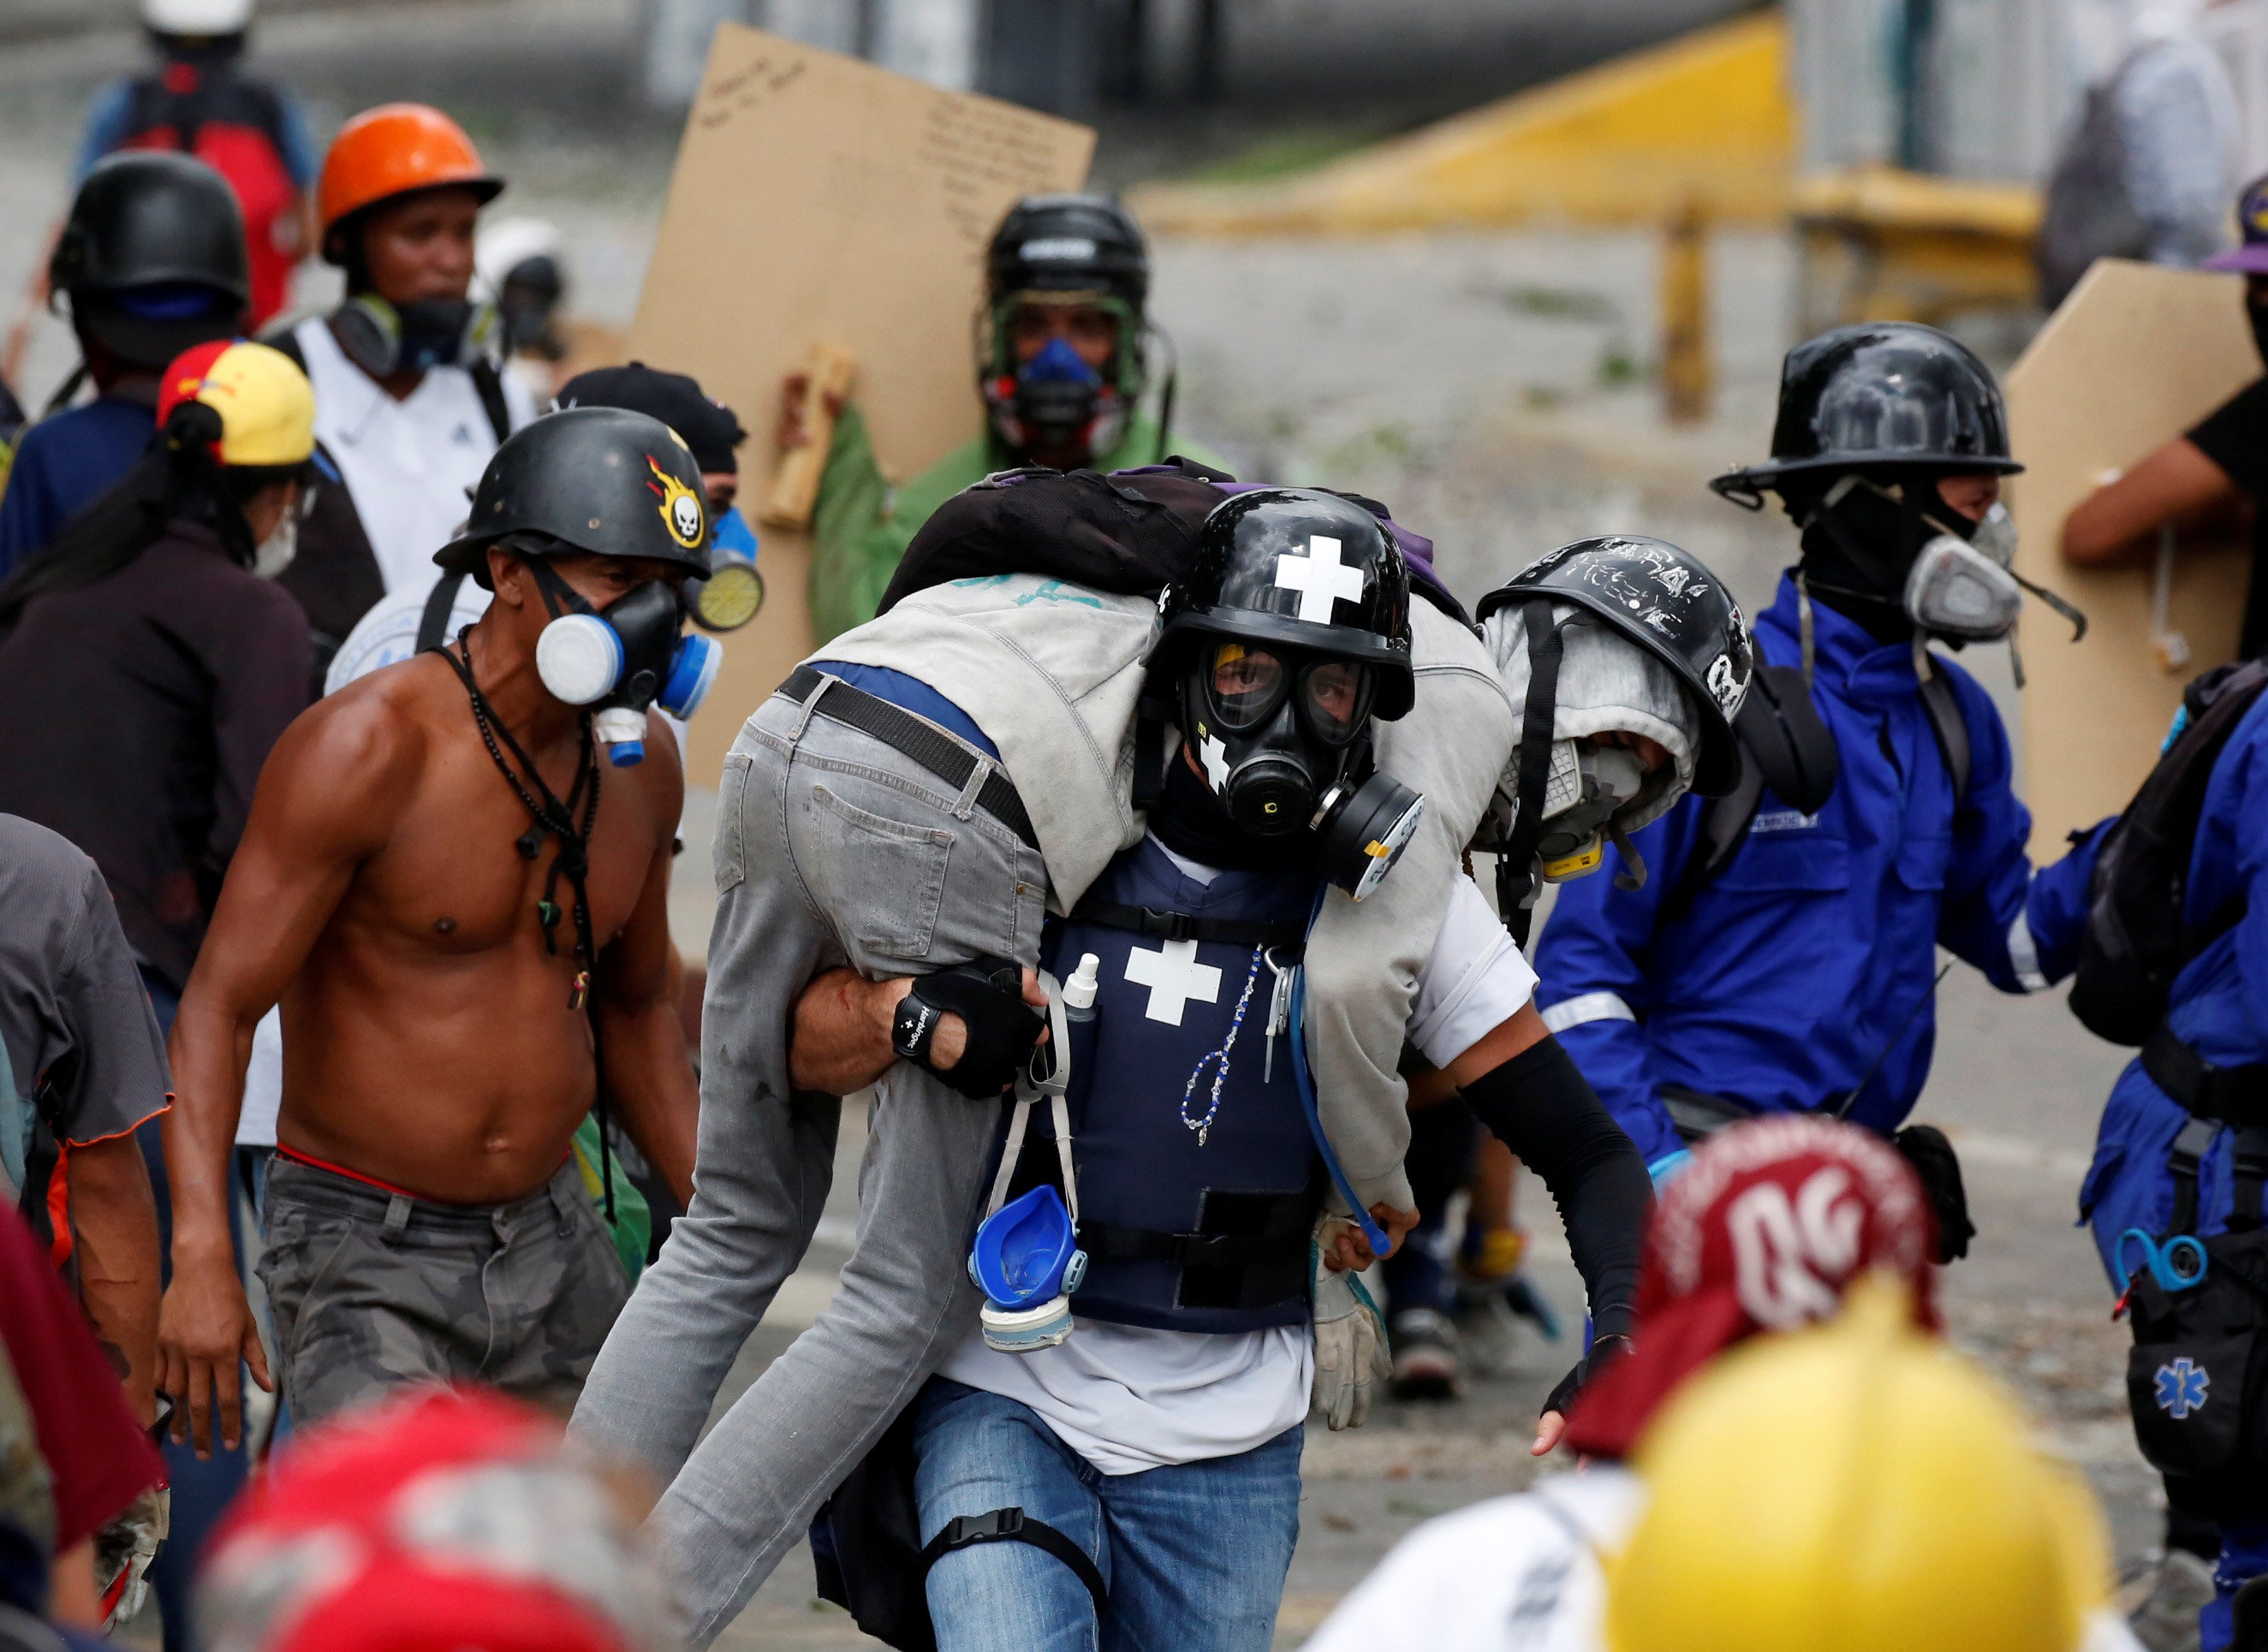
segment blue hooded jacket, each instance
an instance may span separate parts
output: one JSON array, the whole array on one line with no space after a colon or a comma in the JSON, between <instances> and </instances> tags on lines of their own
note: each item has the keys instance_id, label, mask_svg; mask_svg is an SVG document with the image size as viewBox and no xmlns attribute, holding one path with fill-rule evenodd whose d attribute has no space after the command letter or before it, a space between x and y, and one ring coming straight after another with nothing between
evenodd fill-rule
<instances>
[{"instance_id":1,"label":"blue hooded jacket","mask_svg":"<svg viewBox=\"0 0 2268 1652\"><path fill-rule=\"evenodd\" d=\"M1603 1100L1652 1164L1682 1148L1660 1098L1664 1083L1732 1098L1767 1112L1830 1106L1864 1081L1850 1117L1879 1131L1892 1131L1911 1109L1926 1081L1935 1036L1931 993L1938 944L1980 969L2004 992L2034 990L2068 970L2077 951L2075 926L2065 949L2036 950L2028 917L2029 814L2011 791L2011 752L1999 714L1984 689L1940 653L1932 657L1953 684L1970 737L1972 775L1960 803L1921 700L1911 643L1882 644L1847 616L1815 603L1815 703L1840 749L1835 792L1816 815L1802 815L1767 789L1740 852L1684 912L1665 918L1661 908L1693 850L1705 800L1690 796L1632 840L1649 871L1645 888L1627 892L1602 874L1565 885L1538 947L1539 1008ZM1774 604L1757 617L1754 633L1764 662L1800 663L1797 592L1785 576ZM2052 880L2029 899L2070 902L2066 885Z\"/></svg>"}]
</instances>

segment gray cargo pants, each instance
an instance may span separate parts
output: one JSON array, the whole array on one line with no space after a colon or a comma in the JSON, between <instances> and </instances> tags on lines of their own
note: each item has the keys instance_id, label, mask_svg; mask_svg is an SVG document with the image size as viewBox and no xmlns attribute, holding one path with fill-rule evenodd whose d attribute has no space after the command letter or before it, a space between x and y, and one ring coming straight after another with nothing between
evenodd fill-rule
<instances>
[{"instance_id":1,"label":"gray cargo pants","mask_svg":"<svg viewBox=\"0 0 2268 1652\"><path fill-rule=\"evenodd\" d=\"M789 1089L788 1044L795 1001L815 973L847 963L872 979L927 973L986 953L1036 964L1046 886L1041 855L974 804L991 766L981 761L960 795L887 744L777 695L750 717L725 762L715 853L719 892L704 1003L703 1093L694 1201L625 1309L589 1378L572 1424L578 1435L637 1458L672 1482L652 1516L672 1559L693 1643L703 1646L728 1624L806 1528L817 1508L975 1324L979 1300L963 1266L999 1108L965 1098L903 1062L880 1085L861 1177L858 1237L833 1303L695 1448L713 1399L740 1349L806 1250L829 1187L840 1101Z\"/></svg>"},{"instance_id":2,"label":"gray cargo pants","mask_svg":"<svg viewBox=\"0 0 2268 1652\"><path fill-rule=\"evenodd\" d=\"M452 1206L412 1198L321 1169L277 1158L267 1176L264 1250L255 1267L270 1300L284 1399L296 1427L316 1423L400 1385L431 1380L483 1383L563 1413L570 1408L630 1291L622 1262L571 1160L534 1193L497 1206Z\"/></svg>"}]
</instances>

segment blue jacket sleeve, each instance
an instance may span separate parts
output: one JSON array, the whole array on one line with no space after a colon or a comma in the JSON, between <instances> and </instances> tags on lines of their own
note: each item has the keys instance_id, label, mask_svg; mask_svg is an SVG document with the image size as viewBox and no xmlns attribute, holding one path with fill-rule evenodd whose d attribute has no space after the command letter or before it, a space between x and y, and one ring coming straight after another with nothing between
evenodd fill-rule
<instances>
[{"instance_id":1,"label":"blue jacket sleeve","mask_svg":"<svg viewBox=\"0 0 2268 1652\"><path fill-rule=\"evenodd\" d=\"M2036 955L2037 973L2048 984L2061 980L2076 966L2088 914L2089 886L2103 837L2117 817L2112 816L2073 836L2073 846L2066 855L2034 875L2026 906L2025 924Z\"/></svg>"},{"instance_id":2,"label":"blue jacket sleeve","mask_svg":"<svg viewBox=\"0 0 2268 1652\"><path fill-rule=\"evenodd\" d=\"M125 128L131 105L131 83L122 79L107 84L97 92L91 104L77 165L76 177L81 182L97 163L120 147L129 135Z\"/></svg>"},{"instance_id":3,"label":"blue jacket sleeve","mask_svg":"<svg viewBox=\"0 0 2268 1652\"><path fill-rule=\"evenodd\" d=\"M302 189L313 187L320 167L320 155L313 143L298 100L289 92L278 88L276 99L279 117L278 142L280 157L291 180Z\"/></svg>"},{"instance_id":4,"label":"blue jacket sleeve","mask_svg":"<svg viewBox=\"0 0 2268 1652\"><path fill-rule=\"evenodd\" d=\"M1632 841L1649 873L1643 889L1617 889L1614 875L1624 868L1618 850L1596 872L1563 885L1535 951L1540 985L1535 999L1546 1022L1615 1118L1650 1164L1683 1147L1657 1094L1645 1022L1653 1001L1647 970L1667 892L1675 886L1690 853L1703 802L1690 796L1662 819L1637 833Z\"/></svg>"},{"instance_id":5,"label":"blue jacket sleeve","mask_svg":"<svg viewBox=\"0 0 2268 1652\"><path fill-rule=\"evenodd\" d=\"M35 424L23 435L0 493L0 577L5 577L26 557L48 545L60 524L62 514L55 498L47 458L48 439L41 425Z\"/></svg>"},{"instance_id":6,"label":"blue jacket sleeve","mask_svg":"<svg viewBox=\"0 0 2268 1652\"><path fill-rule=\"evenodd\" d=\"M2029 811L2012 789L2012 755L2005 729L1987 694L1964 672L1950 667L1948 673L1959 700L1971 745L1970 782L1966 795L1956 804L1937 940L2006 992L2021 993L2044 984L2029 958L2019 959L2014 953L2029 950L2022 937L2011 932L2024 916L2031 874L2026 847L2032 826Z\"/></svg>"}]
</instances>

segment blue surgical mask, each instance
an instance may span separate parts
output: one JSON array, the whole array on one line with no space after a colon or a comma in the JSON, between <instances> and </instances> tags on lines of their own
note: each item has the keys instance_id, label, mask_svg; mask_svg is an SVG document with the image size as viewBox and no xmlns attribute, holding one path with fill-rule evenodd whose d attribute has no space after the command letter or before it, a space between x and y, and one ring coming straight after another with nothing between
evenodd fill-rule
<instances>
[{"instance_id":1,"label":"blue surgical mask","mask_svg":"<svg viewBox=\"0 0 2268 1652\"><path fill-rule=\"evenodd\" d=\"M733 505L714 518L711 547L712 556L722 555L753 562L757 558L759 545L757 537L737 507Z\"/></svg>"}]
</instances>

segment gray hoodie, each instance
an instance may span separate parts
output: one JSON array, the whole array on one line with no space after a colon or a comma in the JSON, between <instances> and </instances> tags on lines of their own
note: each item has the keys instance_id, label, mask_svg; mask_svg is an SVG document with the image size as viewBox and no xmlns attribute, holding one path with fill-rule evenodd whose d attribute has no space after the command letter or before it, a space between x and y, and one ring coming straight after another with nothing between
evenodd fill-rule
<instances>
[{"instance_id":1,"label":"gray hoodie","mask_svg":"<svg viewBox=\"0 0 2268 1652\"><path fill-rule=\"evenodd\" d=\"M1414 1202L1402 1164L1409 1134L1399 1058L1422 967L1444 916L1462 856L1511 757L1518 724L1489 652L1470 631L1421 599L1411 604L1417 703L1404 719L1378 725L1379 765L1425 797L1424 821L1392 875L1362 903L1331 889L1309 938L1307 1039L1323 1130L1359 1201L1410 1208ZM1150 598L1101 593L1035 575L1003 575L955 581L908 596L887 614L833 639L814 657L897 669L926 683L965 711L993 743L1032 819L1051 882L1050 906L1068 912L1116 854L1140 841L1145 822L1130 804L1135 710L1158 611Z\"/></svg>"}]
</instances>

